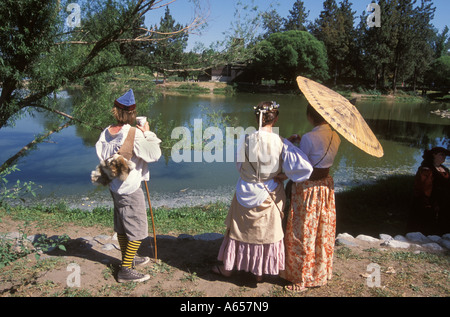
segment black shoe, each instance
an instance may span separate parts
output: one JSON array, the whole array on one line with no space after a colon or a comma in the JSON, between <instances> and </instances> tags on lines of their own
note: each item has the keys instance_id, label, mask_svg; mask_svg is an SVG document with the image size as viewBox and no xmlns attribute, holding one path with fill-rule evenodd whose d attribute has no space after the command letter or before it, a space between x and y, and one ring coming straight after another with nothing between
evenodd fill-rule
<instances>
[{"instance_id":1,"label":"black shoe","mask_svg":"<svg viewBox=\"0 0 450 317\"><path fill-rule=\"evenodd\" d=\"M133 269L126 267L121 267L118 273L117 279L119 283L130 282L142 282L147 280L150 279L150 275L140 273Z\"/></svg>"}]
</instances>

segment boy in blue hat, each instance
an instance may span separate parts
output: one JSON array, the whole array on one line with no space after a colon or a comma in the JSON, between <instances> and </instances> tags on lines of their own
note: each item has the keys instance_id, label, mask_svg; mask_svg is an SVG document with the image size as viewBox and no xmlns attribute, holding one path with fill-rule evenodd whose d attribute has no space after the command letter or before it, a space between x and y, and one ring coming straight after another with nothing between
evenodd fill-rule
<instances>
[{"instance_id":1,"label":"boy in blue hat","mask_svg":"<svg viewBox=\"0 0 450 317\"><path fill-rule=\"evenodd\" d=\"M150 279L149 275L142 274L133 268L137 265L142 265L149 261L148 257L143 258L136 255L142 240L148 237L148 222L145 199L141 186L141 181L148 181L150 177L148 163L158 161L161 155L160 145L161 141L154 133L150 131L148 122L143 126L137 125L137 129L132 127L136 121L136 104L133 92L131 89L115 101L112 111L117 123L106 128L101 134L96 146L96 151L99 159L104 161L116 154L122 146L129 135L134 142L132 148L132 156L130 160L134 163L135 168L131 170L125 180L115 178L108 184L114 203L114 229L117 234L122 256L121 266L117 278L118 282L126 282L130 281L141 282Z\"/></svg>"}]
</instances>

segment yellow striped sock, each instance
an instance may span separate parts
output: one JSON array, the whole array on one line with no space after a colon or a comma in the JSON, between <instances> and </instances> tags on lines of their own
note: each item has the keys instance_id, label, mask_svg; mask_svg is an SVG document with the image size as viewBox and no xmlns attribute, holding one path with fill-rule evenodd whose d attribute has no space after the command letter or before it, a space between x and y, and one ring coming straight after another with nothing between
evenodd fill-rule
<instances>
[{"instance_id":1,"label":"yellow striped sock","mask_svg":"<svg viewBox=\"0 0 450 317\"><path fill-rule=\"evenodd\" d=\"M128 241L127 248L126 246L126 251L124 257L122 261L122 267L127 267L131 268L133 260L141 244L141 241Z\"/></svg>"},{"instance_id":2,"label":"yellow striped sock","mask_svg":"<svg viewBox=\"0 0 450 317\"><path fill-rule=\"evenodd\" d=\"M120 248L122 255L122 262L125 256L126 248L127 248L128 240L126 236L127 235L123 235L119 234L117 236Z\"/></svg>"}]
</instances>

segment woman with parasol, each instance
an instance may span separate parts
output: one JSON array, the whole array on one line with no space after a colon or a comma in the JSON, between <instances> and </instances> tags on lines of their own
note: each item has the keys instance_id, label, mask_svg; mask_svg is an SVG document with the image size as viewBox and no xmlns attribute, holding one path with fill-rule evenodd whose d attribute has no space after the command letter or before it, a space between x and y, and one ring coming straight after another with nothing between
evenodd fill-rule
<instances>
[{"instance_id":1,"label":"woman with parasol","mask_svg":"<svg viewBox=\"0 0 450 317\"><path fill-rule=\"evenodd\" d=\"M370 154L380 157L384 154L381 146L364 120L357 110L346 98L318 83L303 77L298 77L297 82L309 103L307 110L307 118L314 127L312 131L299 138L296 134L289 139L294 142L300 140L300 148L307 156L314 168L311 177L306 181L293 184L291 194L291 202L288 214L285 237L286 257L286 270L280 275L291 283L285 289L296 292L302 292L311 287L317 287L325 285L332 275L336 225L336 214L334 188L334 180L329 174L329 170L333 163L341 142L339 136L332 127L342 134L349 141Z\"/></svg>"},{"instance_id":2,"label":"woman with parasol","mask_svg":"<svg viewBox=\"0 0 450 317\"><path fill-rule=\"evenodd\" d=\"M314 169L310 178L306 181L293 184L291 196L291 207L287 216L287 222L285 239L286 251L286 269L281 276L294 284L286 286L287 290L302 291L310 287L323 286L332 276L332 262L335 238L336 214L334 192L334 182L329 170L333 163L341 142L338 135L312 106L308 104L307 111L307 118L314 127L312 131L304 135L300 138L296 135L289 139L293 142L300 142L300 148L308 157Z\"/></svg>"},{"instance_id":3,"label":"woman with parasol","mask_svg":"<svg viewBox=\"0 0 450 317\"><path fill-rule=\"evenodd\" d=\"M289 178L295 181L302 181L307 179L312 172L312 168L305 155L296 147L292 143L276 134L273 127L278 119L279 105L274 102L262 102L255 109L256 118L259 123L259 130L246 136L238 152L237 167L240 177L237 183L235 194L226 219L227 231L219 251L218 260L224 263L213 267L213 272L229 277L233 270L250 272L255 276L257 281L261 281L264 274L273 275L278 275L280 270L283 270L285 261L282 222L285 199L285 194L282 180Z\"/></svg>"}]
</instances>

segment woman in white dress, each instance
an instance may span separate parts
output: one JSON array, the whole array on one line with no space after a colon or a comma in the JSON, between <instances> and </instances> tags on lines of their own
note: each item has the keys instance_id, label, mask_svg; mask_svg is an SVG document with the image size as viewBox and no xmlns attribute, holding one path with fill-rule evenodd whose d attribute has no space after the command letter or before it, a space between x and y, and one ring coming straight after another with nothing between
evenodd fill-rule
<instances>
[{"instance_id":1,"label":"woman in white dress","mask_svg":"<svg viewBox=\"0 0 450 317\"><path fill-rule=\"evenodd\" d=\"M259 125L259 130L247 136L238 153L237 167L240 174L235 194L226 219L227 230L217 258L224 263L213 267L213 272L229 277L234 270L251 272L259 282L264 274L277 275L284 269L285 260L282 223L284 206L286 198L284 189L283 180L287 178L297 181L307 180L312 171L312 167L304 154L288 140L279 136L275 131L274 124L278 121L279 105L274 102L262 102L254 109Z\"/></svg>"}]
</instances>

